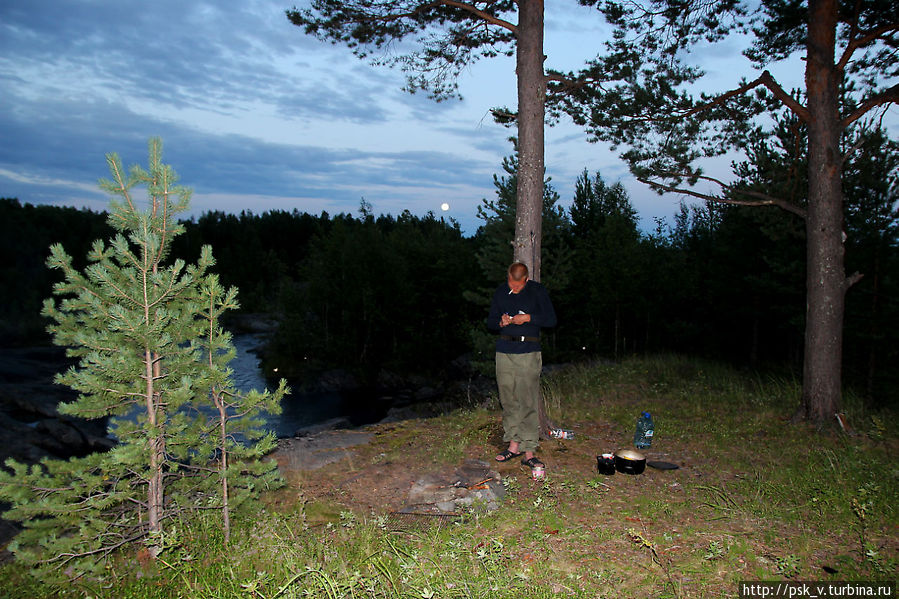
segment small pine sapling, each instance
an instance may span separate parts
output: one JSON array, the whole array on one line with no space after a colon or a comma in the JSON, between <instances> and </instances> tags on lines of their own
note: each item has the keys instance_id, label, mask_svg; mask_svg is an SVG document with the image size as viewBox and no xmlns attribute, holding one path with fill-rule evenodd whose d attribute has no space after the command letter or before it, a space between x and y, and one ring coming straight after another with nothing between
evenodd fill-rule
<instances>
[{"instance_id":1,"label":"small pine sapling","mask_svg":"<svg viewBox=\"0 0 899 599\"><path fill-rule=\"evenodd\" d=\"M113 195L108 220L117 233L108 243L94 241L85 270L79 272L61 246L53 245L47 266L63 273L63 280L54 286L55 299L46 299L42 313L53 322L47 329L78 363L55 379L79 392L76 400L59 406L59 413L86 418L107 417L118 442L110 451L65 461L48 459L30 467L10 460L0 475L0 499L12 504L5 517L22 522L24 529L10 546L20 559L47 574L70 578L102 572L106 557L119 548L142 539L154 557L162 549L165 524L172 517L188 517L200 504L219 503L224 511L224 529L229 530L229 488L240 489L239 500L279 482L274 462L258 460L274 446L274 438L260 430L259 411L277 412L286 389L283 380L275 393L236 394L229 381L227 362L234 354L229 335L219 327L218 319L224 310L236 307L236 289L225 293L208 269L214 265L211 248L204 247L196 265L169 259L172 239L184 230L175 217L187 209L191 191L179 185L173 169L161 161L161 140L149 140L149 171L135 165L126 174L117 155L106 155L113 180L102 180L101 187ZM150 206L138 210L133 196L136 187L145 187Z\"/></svg>"}]
</instances>

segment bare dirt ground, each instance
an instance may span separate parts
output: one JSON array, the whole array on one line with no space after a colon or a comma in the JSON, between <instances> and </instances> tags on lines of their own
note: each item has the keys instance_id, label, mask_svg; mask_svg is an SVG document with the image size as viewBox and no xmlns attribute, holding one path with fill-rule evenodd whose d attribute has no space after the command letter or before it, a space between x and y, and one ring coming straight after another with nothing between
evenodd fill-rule
<instances>
[{"instance_id":1,"label":"bare dirt ground","mask_svg":"<svg viewBox=\"0 0 899 599\"><path fill-rule=\"evenodd\" d=\"M359 431L329 431L298 439L282 439L274 456L289 486L300 489L305 499L332 502L361 513L381 514L398 511L408 506L409 490L421 477L451 473L466 462L481 461L497 474L499 479L514 477L523 483L521 491L525 495L534 484L530 479L530 470L517 459L504 463L495 462L494 457L503 447L500 413L486 413L485 419L474 423L474 430L460 431L458 437L447 443L445 426L438 420L423 419L369 426ZM579 482L597 477L596 455L621 449L620 433L609 424L592 423L577 426L574 440L543 440L537 454L545 464L548 477ZM678 480L685 476L701 476L702 463L694 458L649 449L646 453L649 460L666 461L678 464L679 470L666 471L649 468L640 476L615 475L602 478L602 484L623 494L639 493L643 486L668 485L674 491L679 485ZM434 453L437 445L442 445L439 456ZM454 458L452 449L459 449Z\"/></svg>"}]
</instances>

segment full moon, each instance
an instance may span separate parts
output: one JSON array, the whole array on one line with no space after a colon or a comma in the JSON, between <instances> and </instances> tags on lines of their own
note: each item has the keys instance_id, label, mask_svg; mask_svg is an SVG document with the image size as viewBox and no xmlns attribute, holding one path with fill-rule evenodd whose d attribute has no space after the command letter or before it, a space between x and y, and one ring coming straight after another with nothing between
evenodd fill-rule
<instances>
[{"instance_id":1,"label":"full moon","mask_svg":"<svg viewBox=\"0 0 899 599\"><path fill-rule=\"evenodd\" d=\"M450 207L448 203L445 202L441 204L441 210L446 211L448 211Z\"/></svg>"}]
</instances>

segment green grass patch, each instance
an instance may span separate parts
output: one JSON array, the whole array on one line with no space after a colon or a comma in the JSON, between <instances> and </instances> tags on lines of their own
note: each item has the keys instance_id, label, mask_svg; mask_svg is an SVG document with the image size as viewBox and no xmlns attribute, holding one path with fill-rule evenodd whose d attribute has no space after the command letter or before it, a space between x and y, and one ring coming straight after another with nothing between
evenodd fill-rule
<instances>
[{"instance_id":1,"label":"green grass patch","mask_svg":"<svg viewBox=\"0 0 899 599\"><path fill-rule=\"evenodd\" d=\"M899 555L899 472L894 457L898 445L895 413L868 409L860 398L847 393L846 414L855 431L852 435L789 422L801 395L797 381L736 371L720 364L667 356L613 364L578 365L555 372L543 382L550 416L577 429L574 441L547 441L540 447L550 466L546 480L537 483L515 468L503 470L507 495L497 512L471 511L455 522L437 522L410 529L394 528L388 513L360 510L339 493L312 499L314 489L292 485L235 515L231 543L226 547L212 513L177 523L158 561L129 550L109 561L103 575L58 587L44 584L14 562L0 566L0 597L154 598L159 597L233 598L364 597L378 598L707 597L735 596L740 580L895 580ZM485 455L496 443L498 412L476 407L424 422L395 423L380 430L367 455L345 466L352 472L390 462L450 469L470 455ZM595 454L630 443L635 417L642 410L652 411L657 433L651 450L681 464L680 470L604 477L595 472Z\"/></svg>"}]
</instances>

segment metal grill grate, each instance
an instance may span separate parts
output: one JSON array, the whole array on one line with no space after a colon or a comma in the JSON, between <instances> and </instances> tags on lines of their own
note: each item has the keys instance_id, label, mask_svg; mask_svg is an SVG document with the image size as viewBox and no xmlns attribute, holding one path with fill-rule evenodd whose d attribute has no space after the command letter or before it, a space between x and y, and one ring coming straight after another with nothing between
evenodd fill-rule
<instances>
[{"instance_id":1,"label":"metal grill grate","mask_svg":"<svg viewBox=\"0 0 899 599\"><path fill-rule=\"evenodd\" d=\"M432 513L423 511L409 512L401 512L397 511L388 513L387 525L391 530L421 530L433 526L441 526L445 524L457 522L461 519L461 515L454 513Z\"/></svg>"}]
</instances>

